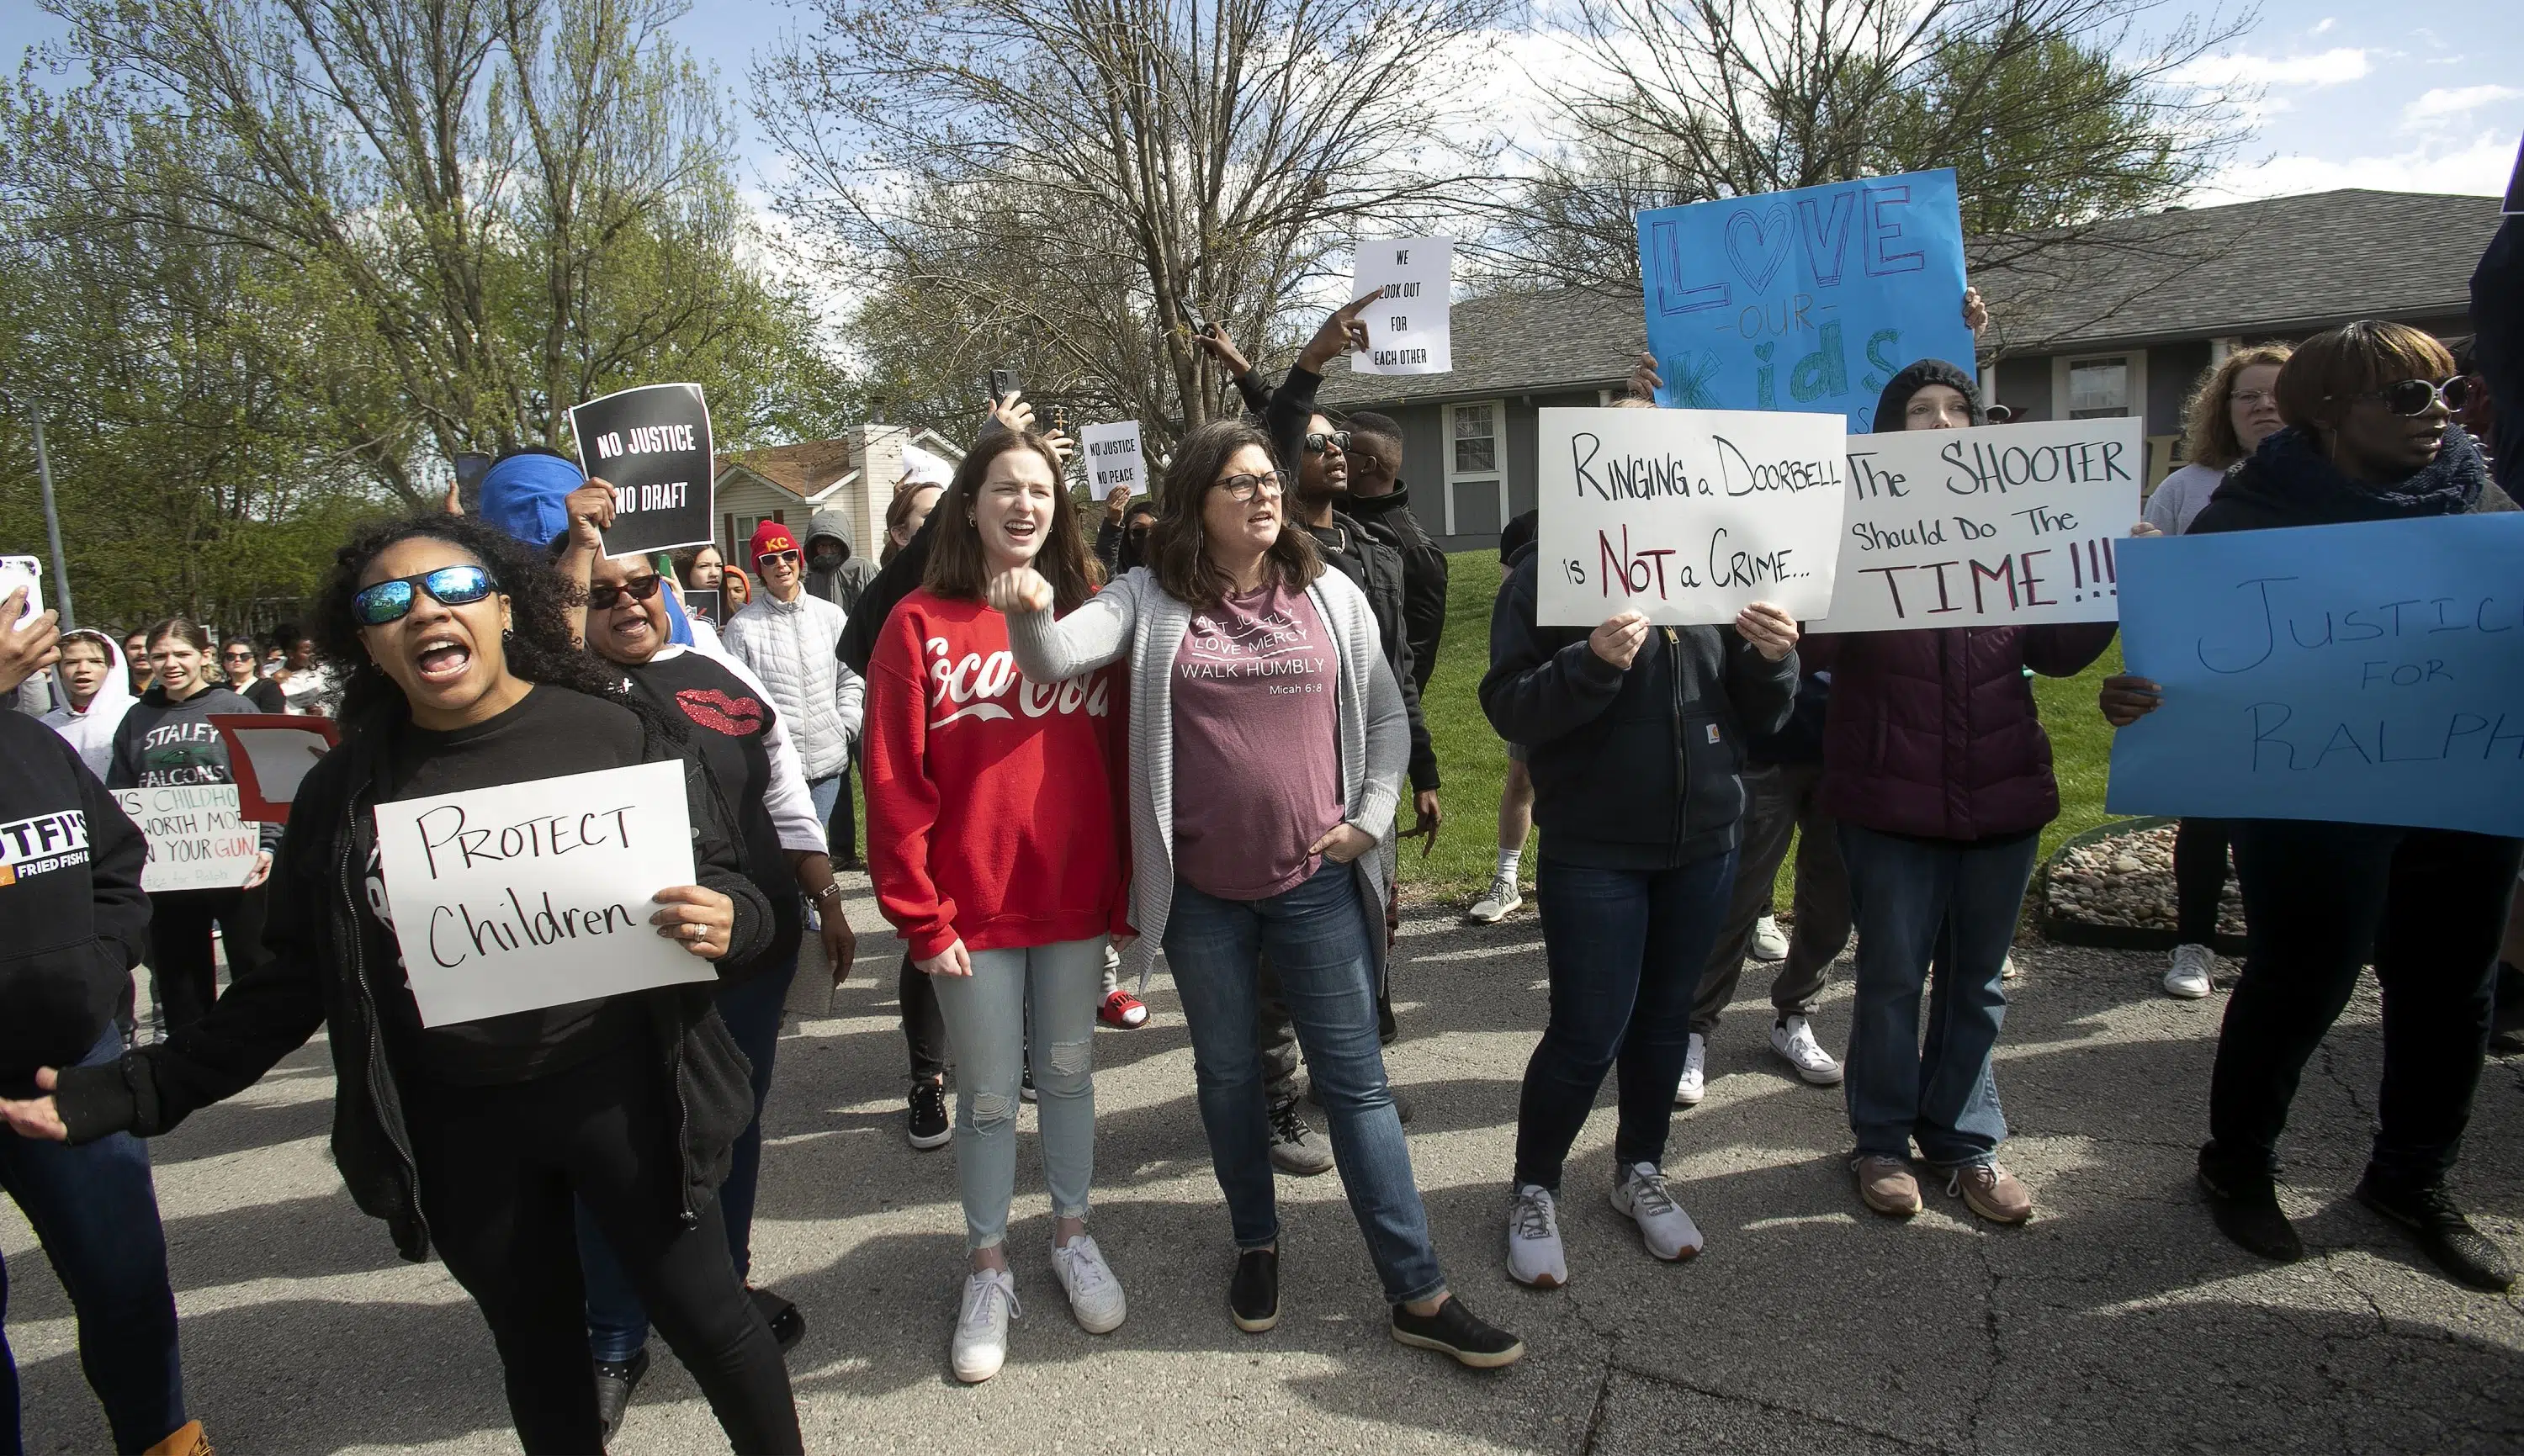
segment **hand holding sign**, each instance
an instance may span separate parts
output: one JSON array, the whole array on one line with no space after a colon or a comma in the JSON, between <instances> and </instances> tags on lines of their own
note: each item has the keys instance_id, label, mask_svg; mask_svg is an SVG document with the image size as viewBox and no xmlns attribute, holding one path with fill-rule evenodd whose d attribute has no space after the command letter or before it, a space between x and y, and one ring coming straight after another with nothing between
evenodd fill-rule
<instances>
[{"instance_id":1,"label":"hand holding sign","mask_svg":"<svg viewBox=\"0 0 2524 1456\"><path fill-rule=\"evenodd\" d=\"M1369 318L1378 338L1374 348L1360 343L1364 358L1351 361L1354 372L1376 375L1419 375L1451 371L1450 313L1452 242L1443 238L1411 238L1362 242L1355 246L1353 294L1368 293L1378 301Z\"/></svg>"},{"instance_id":2,"label":"hand holding sign","mask_svg":"<svg viewBox=\"0 0 2524 1456\"><path fill-rule=\"evenodd\" d=\"M1361 317L1383 293L1380 288L1356 298L1353 302L1329 315L1302 350L1295 366L1320 375L1333 358L1369 348L1369 326Z\"/></svg>"},{"instance_id":3,"label":"hand holding sign","mask_svg":"<svg viewBox=\"0 0 2524 1456\"><path fill-rule=\"evenodd\" d=\"M671 940L690 954L708 961L725 956L730 946L734 919L733 902L726 895L696 885L665 888L652 898L662 906L651 919L659 936Z\"/></svg>"}]
</instances>

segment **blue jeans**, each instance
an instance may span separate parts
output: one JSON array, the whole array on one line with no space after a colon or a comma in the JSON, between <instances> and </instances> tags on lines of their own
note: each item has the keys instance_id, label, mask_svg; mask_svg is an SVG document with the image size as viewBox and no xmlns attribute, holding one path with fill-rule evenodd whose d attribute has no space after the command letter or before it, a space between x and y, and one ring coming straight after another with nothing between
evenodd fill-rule
<instances>
[{"instance_id":1,"label":"blue jeans","mask_svg":"<svg viewBox=\"0 0 2524 1456\"><path fill-rule=\"evenodd\" d=\"M1327 1113L1335 1163L1389 1303L1429 1297L1444 1286L1381 1055L1373 960L1353 867L1327 860L1311 878L1280 895L1256 901L1222 900L1178 880L1164 944L1193 1043L1199 1108L1238 1248L1271 1246L1279 1238L1267 1105L1257 1042L1259 961L1268 954Z\"/></svg>"},{"instance_id":2,"label":"blue jeans","mask_svg":"<svg viewBox=\"0 0 2524 1456\"><path fill-rule=\"evenodd\" d=\"M2038 849L2038 834L1990 845L1930 841L1878 833L1843 821L1839 833L1859 940L1853 1025L1846 1062L1846 1107L1859 1154L1907 1158L1914 1139L1924 1161L1941 1166L1990 1162L2007 1132L1991 1066L2007 1004L2000 980ZM1918 1016L1923 986L1930 992L1924 1050Z\"/></svg>"},{"instance_id":3,"label":"blue jeans","mask_svg":"<svg viewBox=\"0 0 2524 1456\"><path fill-rule=\"evenodd\" d=\"M785 1000L795 970L794 965L767 967L751 978L721 989L715 996L719 1014L751 1065L755 1115L733 1145L729 1172L719 1190L718 1200L733 1263L740 1281L749 1276L751 1224L756 1196L761 1151L760 1112L768 1094ZM627 1362L647 1343L649 1320L624 1269L583 1202L576 1209L579 1250L585 1286L592 1358L608 1363Z\"/></svg>"},{"instance_id":4,"label":"blue jeans","mask_svg":"<svg viewBox=\"0 0 2524 1456\"><path fill-rule=\"evenodd\" d=\"M149 1159L140 1140L119 1133L79 1146L23 1139L0 1131L0 1182L27 1218L75 1311L81 1367L108 1417L118 1452L143 1452L185 1424L176 1319ZM0 1332L0 1453L21 1453L19 1383L13 1355ZM78 1065L102 1065L121 1056L120 1029L111 1028ZM32 1096L32 1085L0 1086L0 1096ZM0 1317L6 1313L7 1270L0 1264Z\"/></svg>"},{"instance_id":5,"label":"blue jeans","mask_svg":"<svg viewBox=\"0 0 2524 1456\"><path fill-rule=\"evenodd\" d=\"M1546 850L1538 862L1537 891L1550 976L1549 1022L1526 1068L1519 1112L1514 1180L1558 1191L1568 1151L1582 1128L1607 1072L1619 1062L1619 1122L1614 1154L1619 1166L1662 1162L1702 972L1729 905L1737 862L1734 849L1681 867L1652 871L1590 868L1555 860Z\"/></svg>"},{"instance_id":6,"label":"blue jeans","mask_svg":"<svg viewBox=\"0 0 2524 1456\"><path fill-rule=\"evenodd\" d=\"M971 951L972 975L930 977L956 1056L958 1112L955 1153L970 1250L1003 1243L1016 1174L1016 1123L1023 1064L1031 1059L1037 1092L1041 1148L1055 1218L1086 1218L1093 1168L1092 1041L1106 938L1033 946Z\"/></svg>"}]
</instances>

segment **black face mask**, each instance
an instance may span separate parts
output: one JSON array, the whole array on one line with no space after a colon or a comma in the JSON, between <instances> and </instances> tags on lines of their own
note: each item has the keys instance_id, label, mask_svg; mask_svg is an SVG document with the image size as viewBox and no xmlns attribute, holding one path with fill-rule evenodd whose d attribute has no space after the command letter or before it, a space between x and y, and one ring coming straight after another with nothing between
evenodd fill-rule
<instances>
[{"instance_id":1,"label":"black face mask","mask_svg":"<svg viewBox=\"0 0 2524 1456\"><path fill-rule=\"evenodd\" d=\"M838 551L818 551L809 557L808 565L810 569L828 572L838 568L844 561L844 555Z\"/></svg>"}]
</instances>

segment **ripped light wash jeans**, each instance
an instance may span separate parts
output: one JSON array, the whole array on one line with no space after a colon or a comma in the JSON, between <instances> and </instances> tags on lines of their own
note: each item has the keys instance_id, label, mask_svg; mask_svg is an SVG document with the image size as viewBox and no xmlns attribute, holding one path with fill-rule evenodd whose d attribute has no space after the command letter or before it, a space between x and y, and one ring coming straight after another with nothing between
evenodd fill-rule
<instances>
[{"instance_id":1,"label":"ripped light wash jeans","mask_svg":"<svg viewBox=\"0 0 2524 1456\"><path fill-rule=\"evenodd\" d=\"M957 1127L954 1148L971 1250L1002 1244L1015 1182L1016 1127L1023 1065L1031 1049L1043 1155L1055 1217L1086 1217L1093 1163L1092 1043L1106 937L1038 946L971 951L972 975L932 977L956 1060Z\"/></svg>"}]
</instances>

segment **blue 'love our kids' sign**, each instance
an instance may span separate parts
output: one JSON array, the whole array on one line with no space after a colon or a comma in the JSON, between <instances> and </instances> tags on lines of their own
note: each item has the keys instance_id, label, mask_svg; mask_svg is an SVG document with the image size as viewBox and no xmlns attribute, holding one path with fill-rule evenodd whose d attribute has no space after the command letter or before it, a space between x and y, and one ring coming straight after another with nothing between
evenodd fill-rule
<instances>
[{"instance_id":1,"label":"blue 'love our kids' sign","mask_svg":"<svg viewBox=\"0 0 2524 1456\"><path fill-rule=\"evenodd\" d=\"M2121 633L2128 670L2160 686L2162 705L2115 735L2106 807L2115 813L2320 820L2457 829L2524 837L2524 596L2514 564L2524 558L2524 513L2510 512L2118 542Z\"/></svg>"},{"instance_id":2,"label":"blue 'love our kids' sign","mask_svg":"<svg viewBox=\"0 0 2524 1456\"><path fill-rule=\"evenodd\" d=\"M1791 411L1843 413L1855 433L1870 430L1877 395L1899 369L1921 359L1940 358L1970 369L1974 339L1962 320L1965 270L1955 172L1939 170L1641 212L1636 218L1648 336L1664 384L1657 403L1670 408Z\"/></svg>"}]
</instances>

